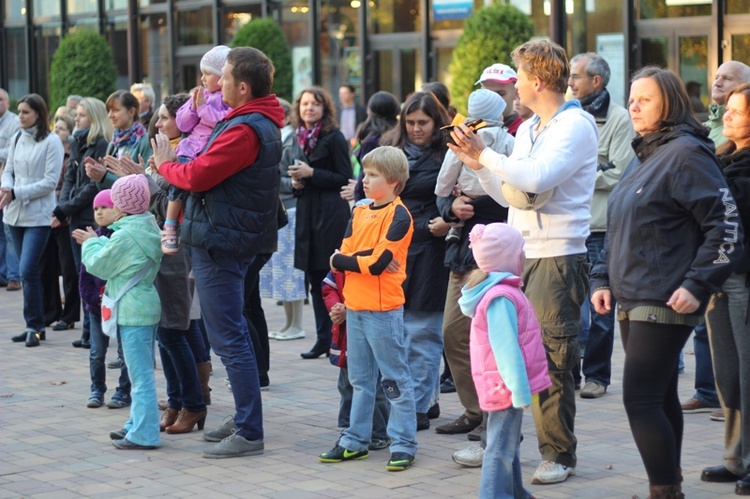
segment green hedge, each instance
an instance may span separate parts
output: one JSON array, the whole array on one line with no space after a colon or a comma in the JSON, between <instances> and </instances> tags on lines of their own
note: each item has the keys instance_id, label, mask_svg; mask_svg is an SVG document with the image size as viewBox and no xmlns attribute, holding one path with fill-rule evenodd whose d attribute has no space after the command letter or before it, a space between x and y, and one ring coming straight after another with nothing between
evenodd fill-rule
<instances>
[{"instance_id":1,"label":"green hedge","mask_svg":"<svg viewBox=\"0 0 750 499\"><path fill-rule=\"evenodd\" d=\"M230 44L231 48L244 46L253 47L262 51L272 60L275 69L273 91L279 98L280 97L292 102L292 69L291 52L281 28L271 19L258 19L251 21L238 30Z\"/></svg>"},{"instance_id":2,"label":"green hedge","mask_svg":"<svg viewBox=\"0 0 750 499\"><path fill-rule=\"evenodd\" d=\"M477 87L475 83L485 68L495 63L502 63L512 66L510 54L517 46L529 40L534 34L532 21L517 8L507 5L494 4L482 8L465 21L463 33L457 42L449 69L452 80L450 87L453 105L463 114L467 114L468 95Z\"/></svg>"},{"instance_id":3,"label":"green hedge","mask_svg":"<svg viewBox=\"0 0 750 499\"><path fill-rule=\"evenodd\" d=\"M50 103L49 107L52 112L59 106L64 106L68 95L74 94L86 97L95 97L103 101L115 90L116 76L117 72L114 62L112 49L103 36L91 31L80 31L66 35L53 55L50 72Z\"/></svg>"}]
</instances>

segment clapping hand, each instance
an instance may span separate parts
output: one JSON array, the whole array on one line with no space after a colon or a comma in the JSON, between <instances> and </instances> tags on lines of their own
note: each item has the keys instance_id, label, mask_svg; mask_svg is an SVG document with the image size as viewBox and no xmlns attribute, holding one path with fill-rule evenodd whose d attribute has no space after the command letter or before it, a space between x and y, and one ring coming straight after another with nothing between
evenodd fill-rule
<instances>
[{"instance_id":1,"label":"clapping hand","mask_svg":"<svg viewBox=\"0 0 750 499\"><path fill-rule=\"evenodd\" d=\"M101 158L98 161L91 157L84 158L84 164L87 176L93 180L99 182L103 180L107 172L107 168Z\"/></svg>"},{"instance_id":2,"label":"clapping hand","mask_svg":"<svg viewBox=\"0 0 750 499\"><path fill-rule=\"evenodd\" d=\"M72 232L72 236L80 246L84 242L89 239L98 237L96 233L91 226L88 226L85 231L82 229L76 229Z\"/></svg>"}]
</instances>

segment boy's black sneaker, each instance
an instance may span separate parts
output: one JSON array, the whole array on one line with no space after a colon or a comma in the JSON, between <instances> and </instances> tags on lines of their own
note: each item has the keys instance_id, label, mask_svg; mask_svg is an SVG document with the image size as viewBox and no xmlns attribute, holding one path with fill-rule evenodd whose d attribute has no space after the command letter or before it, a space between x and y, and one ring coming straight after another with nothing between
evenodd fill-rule
<instances>
[{"instance_id":1,"label":"boy's black sneaker","mask_svg":"<svg viewBox=\"0 0 750 499\"><path fill-rule=\"evenodd\" d=\"M402 471L410 467L415 461L415 457L406 453L399 452L391 453L391 458L387 464L385 468L389 471Z\"/></svg>"},{"instance_id":2,"label":"boy's black sneaker","mask_svg":"<svg viewBox=\"0 0 750 499\"><path fill-rule=\"evenodd\" d=\"M325 463L336 463L351 460L359 460L366 459L370 453L366 450L362 451L351 451L337 444L332 450L322 454L318 457L319 461Z\"/></svg>"}]
</instances>

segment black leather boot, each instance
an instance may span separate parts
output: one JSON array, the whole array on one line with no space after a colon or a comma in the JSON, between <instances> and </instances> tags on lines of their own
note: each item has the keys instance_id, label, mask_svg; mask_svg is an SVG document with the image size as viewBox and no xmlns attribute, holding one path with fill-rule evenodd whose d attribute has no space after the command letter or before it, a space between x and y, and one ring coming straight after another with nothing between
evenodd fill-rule
<instances>
[{"instance_id":1,"label":"black leather boot","mask_svg":"<svg viewBox=\"0 0 750 499\"><path fill-rule=\"evenodd\" d=\"M325 354L327 358L330 354L330 344L325 343L320 340L318 340L313 347L309 352L301 353L301 357L304 359L315 359Z\"/></svg>"}]
</instances>

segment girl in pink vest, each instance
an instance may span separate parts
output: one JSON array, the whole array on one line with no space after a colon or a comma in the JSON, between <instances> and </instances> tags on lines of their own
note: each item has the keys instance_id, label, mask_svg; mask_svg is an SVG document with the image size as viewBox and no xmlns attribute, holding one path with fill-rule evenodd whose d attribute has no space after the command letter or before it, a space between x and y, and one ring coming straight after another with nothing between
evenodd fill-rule
<instances>
[{"instance_id":1,"label":"girl in pink vest","mask_svg":"<svg viewBox=\"0 0 750 499\"><path fill-rule=\"evenodd\" d=\"M496 223L488 225L475 225L469 235L470 247L479 268L468 276L459 304L464 314L472 318L470 338L470 346L472 373L481 409L487 412L487 445L483 459L480 492L480 498L528 498L532 495L523 487L520 462L520 444L523 409L531 404L533 396L551 386L540 328L530 302L520 289L522 284L520 276L525 262L524 241L519 231L505 224Z\"/></svg>"}]
</instances>

